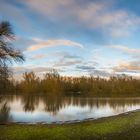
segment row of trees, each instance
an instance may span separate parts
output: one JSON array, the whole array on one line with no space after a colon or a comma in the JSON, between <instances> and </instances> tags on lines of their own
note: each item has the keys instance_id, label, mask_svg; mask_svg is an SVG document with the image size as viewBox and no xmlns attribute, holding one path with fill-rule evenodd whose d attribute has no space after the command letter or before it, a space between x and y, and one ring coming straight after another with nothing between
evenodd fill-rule
<instances>
[{"instance_id":1,"label":"row of trees","mask_svg":"<svg viewBox=\"0 0 140 140\"><path fill-rule=\"evenodd\" d=\"M11 85L13 85L13 90L17 93L30 94L43 94L51 96L56 96L69 95L80 96L78 95L85 96L104 97L125 97L140 96L140 80L138 79L134 79L130 77L124 75L120 76L111 77L108 79L106 79L98 77L83 77L85 76L79 77L70 77L60 76L57 71L53 71L45 74L43 78L38 78L40 77L36 76L34 72L24 73L23 76L23 80L20 81L15 83L15 81L11 81Z\"/></svg>"}]
</instances>

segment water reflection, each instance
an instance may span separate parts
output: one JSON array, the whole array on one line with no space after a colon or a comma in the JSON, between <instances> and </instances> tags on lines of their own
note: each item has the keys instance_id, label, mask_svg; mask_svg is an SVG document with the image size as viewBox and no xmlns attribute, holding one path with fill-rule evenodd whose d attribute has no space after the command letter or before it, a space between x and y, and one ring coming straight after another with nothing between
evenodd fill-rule
<instances>
[{"instance_id":1,"label":"water reflection","mask_svg":"<svg viewBox=\"0 0 140 140\"><path fill-rule=\"evenodd\" d=\"M66 121L77 120L81 120L89 118L98 118L102 117L115 115L121 113L137 109L140 109L140 98L117 99L103 98L105 99L99 98L90 98L64 97L62 98L54 96L55 97L29 95L19 96L14 95L16 96L0 96L0 122L32 122L30 123L37 122L45 122L49 123L57 121Z\"/></svg>"},{"instance_id":2,"label":"water reflection","mask_svg":"<svg viewBox=\"0 0 140 140\"><path fill-rule=\"evenodd\" d=\"M21 96L23 97L19 99L21 99L21 103L23 106L23 110L26 112L33 112L35 109L35 107L36 109L39 103L39 98L38 98L34 96Z\"/></svg>"},{"instance_id":3,"label":"water reflection","mask_svg":"<svg viewBox=\"0 0 140 140\"><path fill-rule=\"evenodd\" d=\"M10 115L10 108L7 104L7 102L3 103L0 105L0 122L9 122L10 120L11 119L9 113Z\"/></svg>"}]
</instances>

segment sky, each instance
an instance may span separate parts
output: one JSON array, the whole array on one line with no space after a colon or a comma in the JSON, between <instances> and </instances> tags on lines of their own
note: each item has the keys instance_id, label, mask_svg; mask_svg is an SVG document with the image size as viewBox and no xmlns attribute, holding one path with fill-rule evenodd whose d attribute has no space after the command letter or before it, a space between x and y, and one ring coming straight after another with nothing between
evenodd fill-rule
<instances>
[{"instance_id":1,"label":"sky","mask_svg":"<svg viewBox=\"0 0 140 140\"><path fill-rule=\"evenodd\" d=\"M93 75L106 77L118 74L127 74L136 77L140 77L140 6L140 0L0 0L0 21L9 21L11 24L15 35L15 39L12 43L15 48L23 52L26 60L23 64L14 64L12 68L16 76L19 77L26 71L33 71L40 76L52 69L56 69L61 75L72 76Z\"/></svg>"}]
</instances>

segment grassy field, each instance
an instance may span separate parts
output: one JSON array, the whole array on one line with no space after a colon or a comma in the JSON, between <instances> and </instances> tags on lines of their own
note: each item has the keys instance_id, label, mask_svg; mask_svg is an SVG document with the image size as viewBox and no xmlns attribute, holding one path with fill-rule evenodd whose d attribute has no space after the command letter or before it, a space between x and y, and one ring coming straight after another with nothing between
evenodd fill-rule
<instances>
[{"instance_id":1,"label":"grassy field","mask_svg":"<svg viewBox=\"0 0 140 140\"><path fill-rule=\"evenodd\" d=\"M104 118L92 121L84 122L73 124L67 124L59 125L61 124L43 125L38 125L40 124L34 125L22 125L14 124L4 125L0 125L0 140L103 140L101 139L106 140L104 139L111 140L140 140L140 111L135 111L137 112L132 112L112 117Z\"/></svg>"}]
</instances>

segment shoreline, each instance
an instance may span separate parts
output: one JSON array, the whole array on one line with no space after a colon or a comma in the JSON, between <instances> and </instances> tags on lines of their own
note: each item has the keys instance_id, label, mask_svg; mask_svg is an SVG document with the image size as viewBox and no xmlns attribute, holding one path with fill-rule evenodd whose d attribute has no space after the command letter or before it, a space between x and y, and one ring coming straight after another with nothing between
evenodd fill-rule
<instances>
[{"instance_id":1,"label":"shoreline","mask_svg":"<svg viewBox=\"0 0 140 140\"><path fill-rule=\"evenodd\" d=\"M117 117L126 116L133 113L138 112L140 112L140 109L138 109L131 111L127 111L123 113L120 113L115 115L109 116L98 118L88 118L83 120L79 120L65 121L58 121L50 123L44 122L29 123L27 122L8 122L0 123L0 125L28 125L26 126L31 125L35 125L33 126L40 125L62 125L75 124L86 123L88 122L91 123L89 122L93 123L91 122L95 123L94 122L106 119L114 118Z\"/></svg>"}]
</instances>

